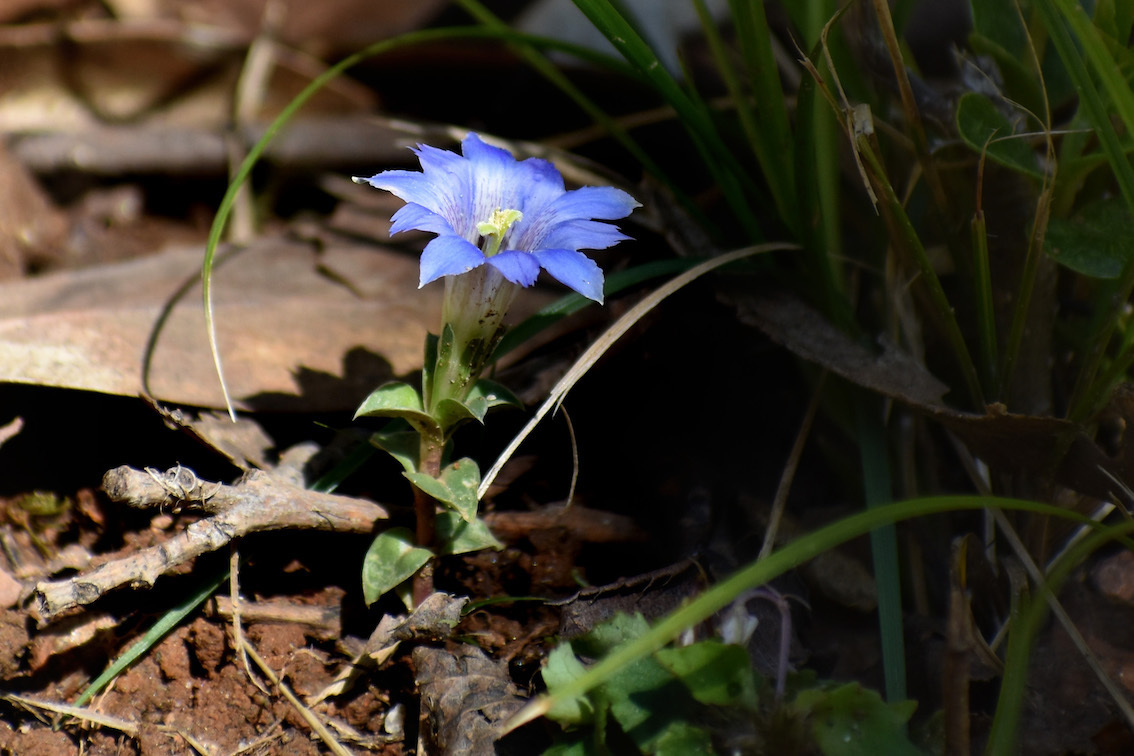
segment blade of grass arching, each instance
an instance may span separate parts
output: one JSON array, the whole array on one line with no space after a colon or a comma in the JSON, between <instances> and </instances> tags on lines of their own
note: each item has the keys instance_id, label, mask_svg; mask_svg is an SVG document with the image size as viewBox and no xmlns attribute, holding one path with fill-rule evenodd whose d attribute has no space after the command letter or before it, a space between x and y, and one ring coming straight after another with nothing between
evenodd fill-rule
<instances>
[{"instance_id":1,"label":"blade of grass arching","mask_svg":"<svg viewBox=\"0 0 1134 756\"><path fill-rule=\"evenodd\" d=\"M916 499L882 505L854 514L799 538L762 559L753 562L654 624L648 632L617 647L583 674L558 690L555 696L540 696L514 716L504 727L511 730L544 715L556 704L582 695L607 681L625 667L662 647L687 629L705 621L745 592L763 585L778 576L848 541L866 534L882 526L917 517L954 511L977 510L989 507L1024 511L1091 524L1089 518L1059 507L1022 500L979 496L955 496Z\"/></svg>"},{"instance_id":2,"label":"blade of grass arching","mask_svg":"<svg viewBox=\"0 0 1134 756\"><path fill-rule=\"evenodd\" d=\"M878 595L878 611L886 700L893 703L904 700L906 696L906 671L901 592L901 574L896 527L892 522L880 526L870 532L874 572ZM876 397L864 394L855 402L856 432L860 453L865 503L869 510L892 502L892 490L888 447L883 426L881 402Z\"/></svg>"},{"instance_id":3,"label":"blade of grass arching","mask_svg":"<svg viewBox=\"0 0 1134 756\"><path fill-rule=\"evenodd\" d=\"M890 229L891 243L903 248L916 265L938 322L960 370L973 406L983 407L983 394L975 366L952 307L920 239L887 177L870 139L864 134L857 138L856 145L879 195L880 207Z\"/></svg>"},{"instance_id":4,"label":"blade of grass arching","mask_svg":"<svg viewBox=\"0 0 1134 756\"><path fill-rule=\"evenodd\" d=\"M684 286L712 270L757 254L787 249L796 249L797 245L785 243L770 243L740 249L703 261L661 286L625 313L584 352L553 388L544 402L525 426L501 454L495 464L483 477L477 494L478 500L483 499L496 476L526 438L550 411L559 405L570 390L590 369L607 350L636 323L663 300Z\"/></svg>"},{"instance_id":5,"label":"blade of grass arching","mask_svg":"<svg viewBox=\"0 0 1134 756\"><path fill-rule=\"evenodd\" d=\"M772 34L766 19L764 3L729 0L735 32L743 58L753 98L754 118L758 123L755 136L749 135L763 170L776 195L780 214L786 226L799 238L803 220L799 206L794 169L794 148L786 100L772 46Z\"/></svg>"},{"instance_id":6,"label":"blade of grass arching","mask_svg":"<svg viewBox=\"0 0 1134 756\"><path fill-rule=\"evenodd\" d=\"M543 308L508 331L501 340L492 357L492 361L496 361L554 323L591 305L593 301L576 293L570 293ZM657 277L674 274L693 268L700 260L682 258L656 261L613 273L605 278L604 297L610 297L622 290Z\"/></svg>"},{"instance_id":7,"label":"blade of grass arching","mask_svg":"<svg viewBox=\"0 0 1134 756\"><path fill-rule=\"evenodd\" d=\"M355 65L369 58L404 47L432 42L462 39L483 39L488 40L506 38L512 41L566 52L599 64L621 66L610 58L578 46L549 39L518 33L507 29L458 27L420 30L372 44L345 58L316 77L282 110L248 152L229 184L210 229L202 267L202 292L205 322L211 355L229 415L235 420L235 413L225 379L217 341L212 302L212 277L217 247L227 225L239 192L263 154L276 135L306 103L315 94L331 81Z\"/></svg>"},{"instance_id":8,"label":"blade of grass arching","mask_svg":"<svg viewBox=\"0 0 1134 756\"><path fill-rule=\"evenodd\" d=\"M743 190L744 183L750 180L743 172L728 146L724 143L708 110L697 106L695 100L689 96L661 63L656 54L625 17L621 15L609 0L572 0L575 4L626 60L630 62L676 112L681 122L735 217L752 241L762 240L763 235L752 209L752 204Z\"/></svg>"},{"instance_id":9,"label":"blade of grass arching","mask_svg":"<svg viewBox=\"0 0 1134 756\"><path fill-rule=\"evenodd\" d=\"M725 84L735 109L746 140L761 168L780 217L788 228L794 229L796 221L794 184L785 170L791 165L783 161L785 156L770 139L762 134L761 127L757 125L756 109L751 97L742 89L737 71L731 62L716 22L709 12L704 0L694 0L694 6L699 17L703 33L718 72ZM777 100L783 105L783 91L777 93ZM762 4L751 4L760 8L762 13Z\"/></svg>"},{"instance_id":10,"label":"blade of grass arching","mask_svg":"<svg viewBox=\"0 0 1134 756\"><path fill-rule=\"evenodd\" d=\"M214 578L204 582L199 590L187 597L185 601L168 611L137 641L88 686L74 703L75 706L83 706L105 686L119 675L131 664L159 642L191 612L217 591L229 578L226 570Z\"/></svg>"},{"instance_id":11,"label":"blade of grass arching","mask_svg":"<svg viewBox=\"0 0 1134 756\"><path fill-rule=\"evenodd\" d=\"M548 305L507 332L494 353L491 361L495 362L546 328L592 304L591 300L575 293L571 293ZM699 261L688 259L672 259L651 262L606 276L604 294L608 298L625 289L657 277L678 273L694 267ZM326 493L333 492L346 479L368 462L378 451L377 447L366 441L360 441L342 460L309 487L313 490Z\"/></svg>"},{"instance_id":12,"label":"blade of grass arching","mask_svg":"<svg viewBox=\"0 0 1134 756\"><path fill-rule=\"evenodd\" d=\"M1108 108L1097 88L1080 50L1090 42L1080 37L1078 45L1067 26L1075 23L1073 10L1059 11L1052 0L1037 0L1035 6L1054 46L1078 92L1081 105L1113 172L1115 180L1128 207L1134 212L1134 171L1110 120ZM1081 422L1091 416L1110 387L1097 381L1099 370L1106 353L1106 348L1134 286L1134 259L1128 261L1119 280L1098 301L1102 303L1091 325L1091 341L1086 350L1083 363L1069 402L1068 418ZM1120 75L1111 57L1112 66L1103 65L1094 72L1105 82L1112 82L1113 77ZM1110 57L1106 50L1096 53L1103 62ZM1122 101L1134 96L1128 91L1117 99ZM1126 123L1127 133L1134 129L1134 122ZM1116 88L1113 83L1105 83L1109 92ZM1129 110L1124 104L1122 110Z\"/></svg>"},{"instance_id":13,"label":"blade of grass arching","mask_svg":"<svg viewBox=\"0 0 1134 756\"><path fill-rule=\"evenodd\" d=\"M1097 530L1065 552L1049 572L1046 582L1036 587L1036 593L1024 601L1018 615L1013 617L998 701L985 753L993 755L1017 753L1018 732L1026 694L1028 669L1032 659L1035 640L1043 625L1048 611L1048 597L1057 593L1067 579L1090 555L1109 542L1120 539L1134 532L1134 520L1126 520L1115 525Z\"/></svg>"}]
</instances>

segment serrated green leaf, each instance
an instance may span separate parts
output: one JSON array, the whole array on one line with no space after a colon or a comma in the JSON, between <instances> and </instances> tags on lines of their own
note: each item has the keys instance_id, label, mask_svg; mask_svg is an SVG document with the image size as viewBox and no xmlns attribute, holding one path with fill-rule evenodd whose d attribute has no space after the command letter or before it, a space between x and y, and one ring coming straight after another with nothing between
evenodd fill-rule
<instances>
[{"instance_id":1,"label":"serrated green leaf","mask_svg":"<svg viewBox=\"0 0 1134 756\"><path fill-rule=\"evenodd\" d=\"M448 554L459 554L482 550L487 548L500 549L504 546L497 540L483 520L478 518L467 522L457 513L450 511L438 513L435 523L436 533L440 552Z\"/></svg>"},{"instance_id":2,"label":"serrated green leaf","mask_svg":"<svg viewBox=\"0 0 1134 756\"><path fill-rule=\"evenodd\" d=\"M569 643L562 643L549 653L542 668L542 677L549 691L553 692L565 684L582 676L587 669L576 656ZM560 700L548 713L548 717L564 725L578 725L591 722L595 714L593 701L584 696Z\"/></svg>"},{"instance_id":3,"label":"serrated green leaf","mask_svg":"<svg viewBox=\"0 0 1134 756\"><path fill-rule=\"evenodd\" d=\"M582 636L573 640L572 645L576 652L585 657L597 658L605 655L621 643L638 638L650 629L649 624L640 613L628 614L620 612L610 619L598 625Z\"/></svg>"},{"instance_id":4,"label":"serrated green leaf","mask_svg":"<svg viewBox=\"0 0 1134 756\"><path fill-rule=\"evenodd\" d=\"M1085 206L1075 217L1050 219L1044 242L1045 252L1061 265L1087 276L1103 279L1117 279L1134 254L1134 228L1129 210L1121 198L1113 197Z\"/></svg>"},{"instance_id":5,"label":"serrated green leaf","mask_svg":"<svg viewBox=\"0 0 1134 756\"><path fill-rule=\"evenodd\" d=\"M650 742L648 753L658 756L713 756L714 752L711 737L707 731L684 720L670 722L658 737Z\"/></svg>"},{"instance_id":6,"label":"serrated green leaf","mask_svg":"<svg viewBox=\"0 0 1134 756\"><path fill-rule=\"evenodd\" d=\"M439 434L436 421L424 411L421 395L414 387L402 382L389 382L372 391L355 413L355 417L390 417L404 419L420 432Z\"/></svg>"},{"instance_id":7,"label":"serrated green leaf","mask_svg":"<svg viewBox=\"0 0 1134 756\"><path fill-rule=\"evenodd\" d=\"M368 440L371 445L385 451L400 463L407 472L415 472L419 465L420 448L421 442L420 435L415 431L401 431L387 432L383 431L372 434Z\"/></svg>"},{"instance_id":8,"label":"serrated green leaf","mask_svg":"<svg viewBox=\"0 0 1134 756\"><path fill-rule=\"evenodd\" d=\"M1013 138L1014 132L1011 124L990 99L976 92L967 92L960 99L957 109L956 120L959 133L963 141L975 152L987 154L989 159L1017 171L1036 178L1041 178L1036 155L1024 138Z\"/></svg>"},{"instance_id":9,"label":"serrated green leaf","mask_svg":"<svg viewBox=\"0 0 1134 756\"><path fill-rule=\"evenodd\" d=\"M886 703L876 691L865 688L857 683L850 683L833 689L814 689L800 692L793 705L807 712L812 735L823 754L827 756L870 756L883 753L895 756L917 756L921 752L908 740L904 727L916 708L915 702L902 702L891 705Z\"/></svg>"},{"instance_id":10,"label":"serrated green leaf","mask_svg":"<svg viewBox=\"0 0 1134 756\"><path fill-rule=\"evenodd\" d=\"M475 519L478 506L477 492L480 482L480 473L477 464L469 458L463 458L445 467L438 478L415 471L408 471L403 473L413 484L440 503L459 514L465 521L470 522Z\"/></svg>"},{"instance_id":11,"label":"serrated green leaf","mask_svg":"<svg viewBox=\"0 0 1134 756\"><path fill-rule=\"evenodd\" d=\"M405 528L392 528L379 534L372 543L365 555L362 572L364 599L367 605L371 605L383 595L411 577L433 556L430 550L414 545L412 532Z\"/></svg>"},{"instance_id":12,"label":"serrated green leaf","mask_svg":"<svg viewBox=\"0 0 1134 756\"><path fill-rule=\"evenodd\" d=\"M754 711L758 706L756 683L747 651L742 647L713 640L706 640L686 647L666 648L656 652L657 659L665 668L683 683L697 701L710 705L729 706L738 705Z\"/></svg>"}]
</instances>

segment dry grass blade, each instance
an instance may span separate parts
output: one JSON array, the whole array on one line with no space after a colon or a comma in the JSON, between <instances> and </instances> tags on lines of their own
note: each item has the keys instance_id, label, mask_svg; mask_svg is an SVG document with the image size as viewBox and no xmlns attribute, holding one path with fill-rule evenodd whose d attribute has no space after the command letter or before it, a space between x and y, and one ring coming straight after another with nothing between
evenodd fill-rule
<instances>
[{"instance_id":1,"label":"dry grass blade","mask_svg":"<svg viewBox=\"0 0 1134 756\"><path fill-rule=\"evenodd\" d=\"M1038 590L1042 591L1050 609L1088 666L1113 700L1115 704L1129 725L1134 727L1134 708L1128 700L1120 687L1107 672L1056 596L1045 588L1047 576L1031 557L1012 525L1000 510L991 510L993 516L1016 556L1021 561Z\"/></svg>"},{"instance_id":2,"label":"dry grass blade","mask_svg":"<svg viewBox=\"0 0 1134 756\"><path fill-rule=\"evenodd\" d=\"M720 267L752 255L787 249L798 249L796 244L777 242L742 248L708 260L676 277L656 290L628 311L591 345L554 387L538 411L504 451L482 480L477 497L482 500L496 476L526 438L547 413L558 406L570 390L590 369L607 350L646 314L669 296L706 273Z\"/></svg>"},{"instance_id":3,"label":"dry grass blade","mask_svg":"<svg viewBox=\"0 0 1134 756\"><path fill-rule=\"evenodd\" d=\"M353 756L352 752L340 743L317 716L298 699L288 686L263 659L251 644L246 644L245 649L249 657L253 660L263 673L279 690L305 721L320 738L329 750L337 756Z\"/></svg>"}]
</instances>

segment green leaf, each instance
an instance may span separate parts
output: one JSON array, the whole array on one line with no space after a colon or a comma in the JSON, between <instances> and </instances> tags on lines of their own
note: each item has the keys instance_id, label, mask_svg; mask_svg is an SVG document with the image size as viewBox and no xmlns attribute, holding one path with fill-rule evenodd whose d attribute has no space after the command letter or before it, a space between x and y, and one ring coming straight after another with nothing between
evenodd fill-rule
<instances>
[{"instance_id":1,"label":"green leaf","mask_svg":"<svg viewBox=\"0 0 1134 756\"><path fill-rule=\"evenodd\" d=\"M489 379L480 379L470 389L467 401L483 401L488 410L501 406L509 406L523 409L523 402L504 385Z\"/></svg>"},{"instance_id":2,"label":"green leaf","mask_svg":"<svg viewBox=\"0 0 1134 756\"><path fill-rule=\"evenodd\" d=\"M477 492L480 482L480 473L476 462L468 458L463 458L446 466L437 478L415 471L408 471L404 473L415 486L436 500L459 514L465 520L470 522L476 517L478 501Z\"/></svg>"},{"instance_id":3,"label":"green leaf","mask_svg":"<svg viewBox=\"0 0 1134 756\"><path fill-rule=\"evenodd\" d=\"M1074 217L1067 219L1050 219L1044 242L1045 252L1061 265L1089 277L1104 279L1117 279L1134 255L1134 228L1130 212L1121 198L1113 197L1086 206Z\"/></svg>"},{"instance_id":4,"label":"green leaf","mask_svg":"<svg viewBox=\"0 0 1134 756\"><path fill-rule=\"evenodd\" d=\"M659 662L685 685L696 700L704 704L721 706L740 705L754 711L758 704L755 680L747 650L743 647L712 640L706 640L689 646L660 649L655 655Z\"/></svg>"},{"instance_id":5,"label":"green leaf","mask_svg":"<svg viewBox=\"0 0 1134 756\"><path fill-rule=\"evenodd\" d=\"M660 735L649 744L649 753L659 756L712 756L716 753L713 749L711 736L703 729L683 720L678 720L668 724Z\"/></svg>"},{"instance_id":6,"label":"green leaf","mask_svg":"<svg viewBox=\"0 0 1134 756\"><path fill-rule=\"evenodd\" d=\"M447 511L438 513L435 523L437 539L442 553L451 554L467 553L488 548L500 550L504 546L497 540L483 520L477 518L467 522L456 512Z\"/></svg>"},{"instance_id":7,"label":"green leaf","mask_svg":"<svg viewBox=\"0 0 1134 756\"><path fill-rule=\"evenodd\" d=\"M362 417L391 417L404 419L420 432L438 435L439 431L436 421L425 412L420 393L410 385L402 382L389 382L374 390L364 401L355 414L355 418Z\"/></svg>"},{"instance_id":8,"label":"green leaf","mask_svg":"<svg viewBox=\"0 0 1134 756\"><path fill-rule=\"evenodd\" d=\"M447 436L460 425L470 420L475 420L482 423L487 410L486 402L482 399L467 401L463 401L452 398L445 398L438 403L434 413L434 418Z\"/></svg>"},{"instance_id":9,"label":"green leaf","mask_svg":"<svg viewBox=\"0 0 1134 756\"><path fill-rule=\"evenodd\" d=\"M421 439L417 431L382 431L373 433L368 440L371 445L385 451L402 465L407 473L415 472L419 465Z\"/></svg>"},{"instance_id":10,"label":"green leaf","mask_svg":"<svg viewBox=\"0 0 1134 756\"><path fill-rule=\"evenodd\" d=\"M392 528L379 534L372 543L365 555L362 572L364 598L367 605L371 605L383 595L414 575L433 555L430 550L414 545L412 532L405 528Z\"/></svg>"},{"instance_id":11,"label":"green leaf","mask_svg":"<svg viewBox=\"0 0 1134 756\"><path fill-rule=\"evenodd\" d=\"M976 92L967 92L960 98L956 118L959 133L965 144L978 153L987 154L988 158L1007 167L1038 179L1042 177L1039 169L1036 155L1025 138L1013 138L1014 131L1011 124L990 99Z\"/></svg>"},{"instance_id":12,"label":"green leaf","mask_svg":"<svg viewBox=\"0 0 1134 756\"><path fill-rule=\"evenodd\" d=\"M871 756L884 753L894 756L917 756L921 753L909 740L905 733L905 726L916 707L915 702L903 702L891 705L886 703L877 692L863 687L858 683L850 683L834 689L815 689L802 691L792 705L808 713L811 732L822 753L828 756Z\"/></svg>"},{"instance_id":13,"label":"green leaf","mask_svg":"<svg viewBox=\"0 0 1134 756\"><path fill-rule=\"evenodd\" d=\"M577 657L569 643L562 643L549 653L542 669L542 677L549 691L553 692L569 682L579 678L585 673L586 668ZM550 718L564 725L578 725L592 722L595 712L593 703L586 695L559 699L548 713Z\"/></svg>"},{"instance_id":14,"label":"green leaf","mask_svg":"<svg viewBox=\"0 0 1134 756\"><path fill-rule=\"evenodd\" d=\"M598 625L587 633L572 641L573 648L581 655L596 658L604 655L624 642L639 638L650 629L649 624L640 613L631 614L619 613L609 620Z\"/></svg>"},{"instance_id":15,"label":"green leaf","mask_svg":"<svg viewBox=\"0 0 1134 756\"><path fill-rule=\"evenodd\" d=\"M435 411L435 419L447 435L460 424L469 420L475 420L482 423L488 411L495 407L504 405L522 407L522 402L509 390L499 383L486 379L480 379L471 387L464 401L451 398L447 398L440 401Z\"/></svg>"}]
</instances>

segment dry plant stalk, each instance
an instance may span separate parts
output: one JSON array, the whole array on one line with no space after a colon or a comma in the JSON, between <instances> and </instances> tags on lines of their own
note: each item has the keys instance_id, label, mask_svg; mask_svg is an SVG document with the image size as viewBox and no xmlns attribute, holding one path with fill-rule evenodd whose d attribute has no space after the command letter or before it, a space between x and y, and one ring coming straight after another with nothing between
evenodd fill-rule
<instances>
[{"instance_id":1,"label":"dry plant stalk","mask_svg":"<svg viewBox=\"0 0 1134 756\"><path fill-rule=\"evenodd\" d=\"M249 533L287 529L303 529L350 533L372 533L376 522L387 518L387 509L370 501L316 492L281 482L261 472L250 472L233 486L203 482L188 468L177 467L163 473L121 466L106 473L102 486L111 499L140 509L193 506L210 516L191 524L164 543L102 565L65 580L39 582L34 590L37 601L32 613L41 624L47 624L67 610L92 603L107 592L123 585L150 587L163 574L196 557L215 550Z\"/></svg>"}]
</instances>

